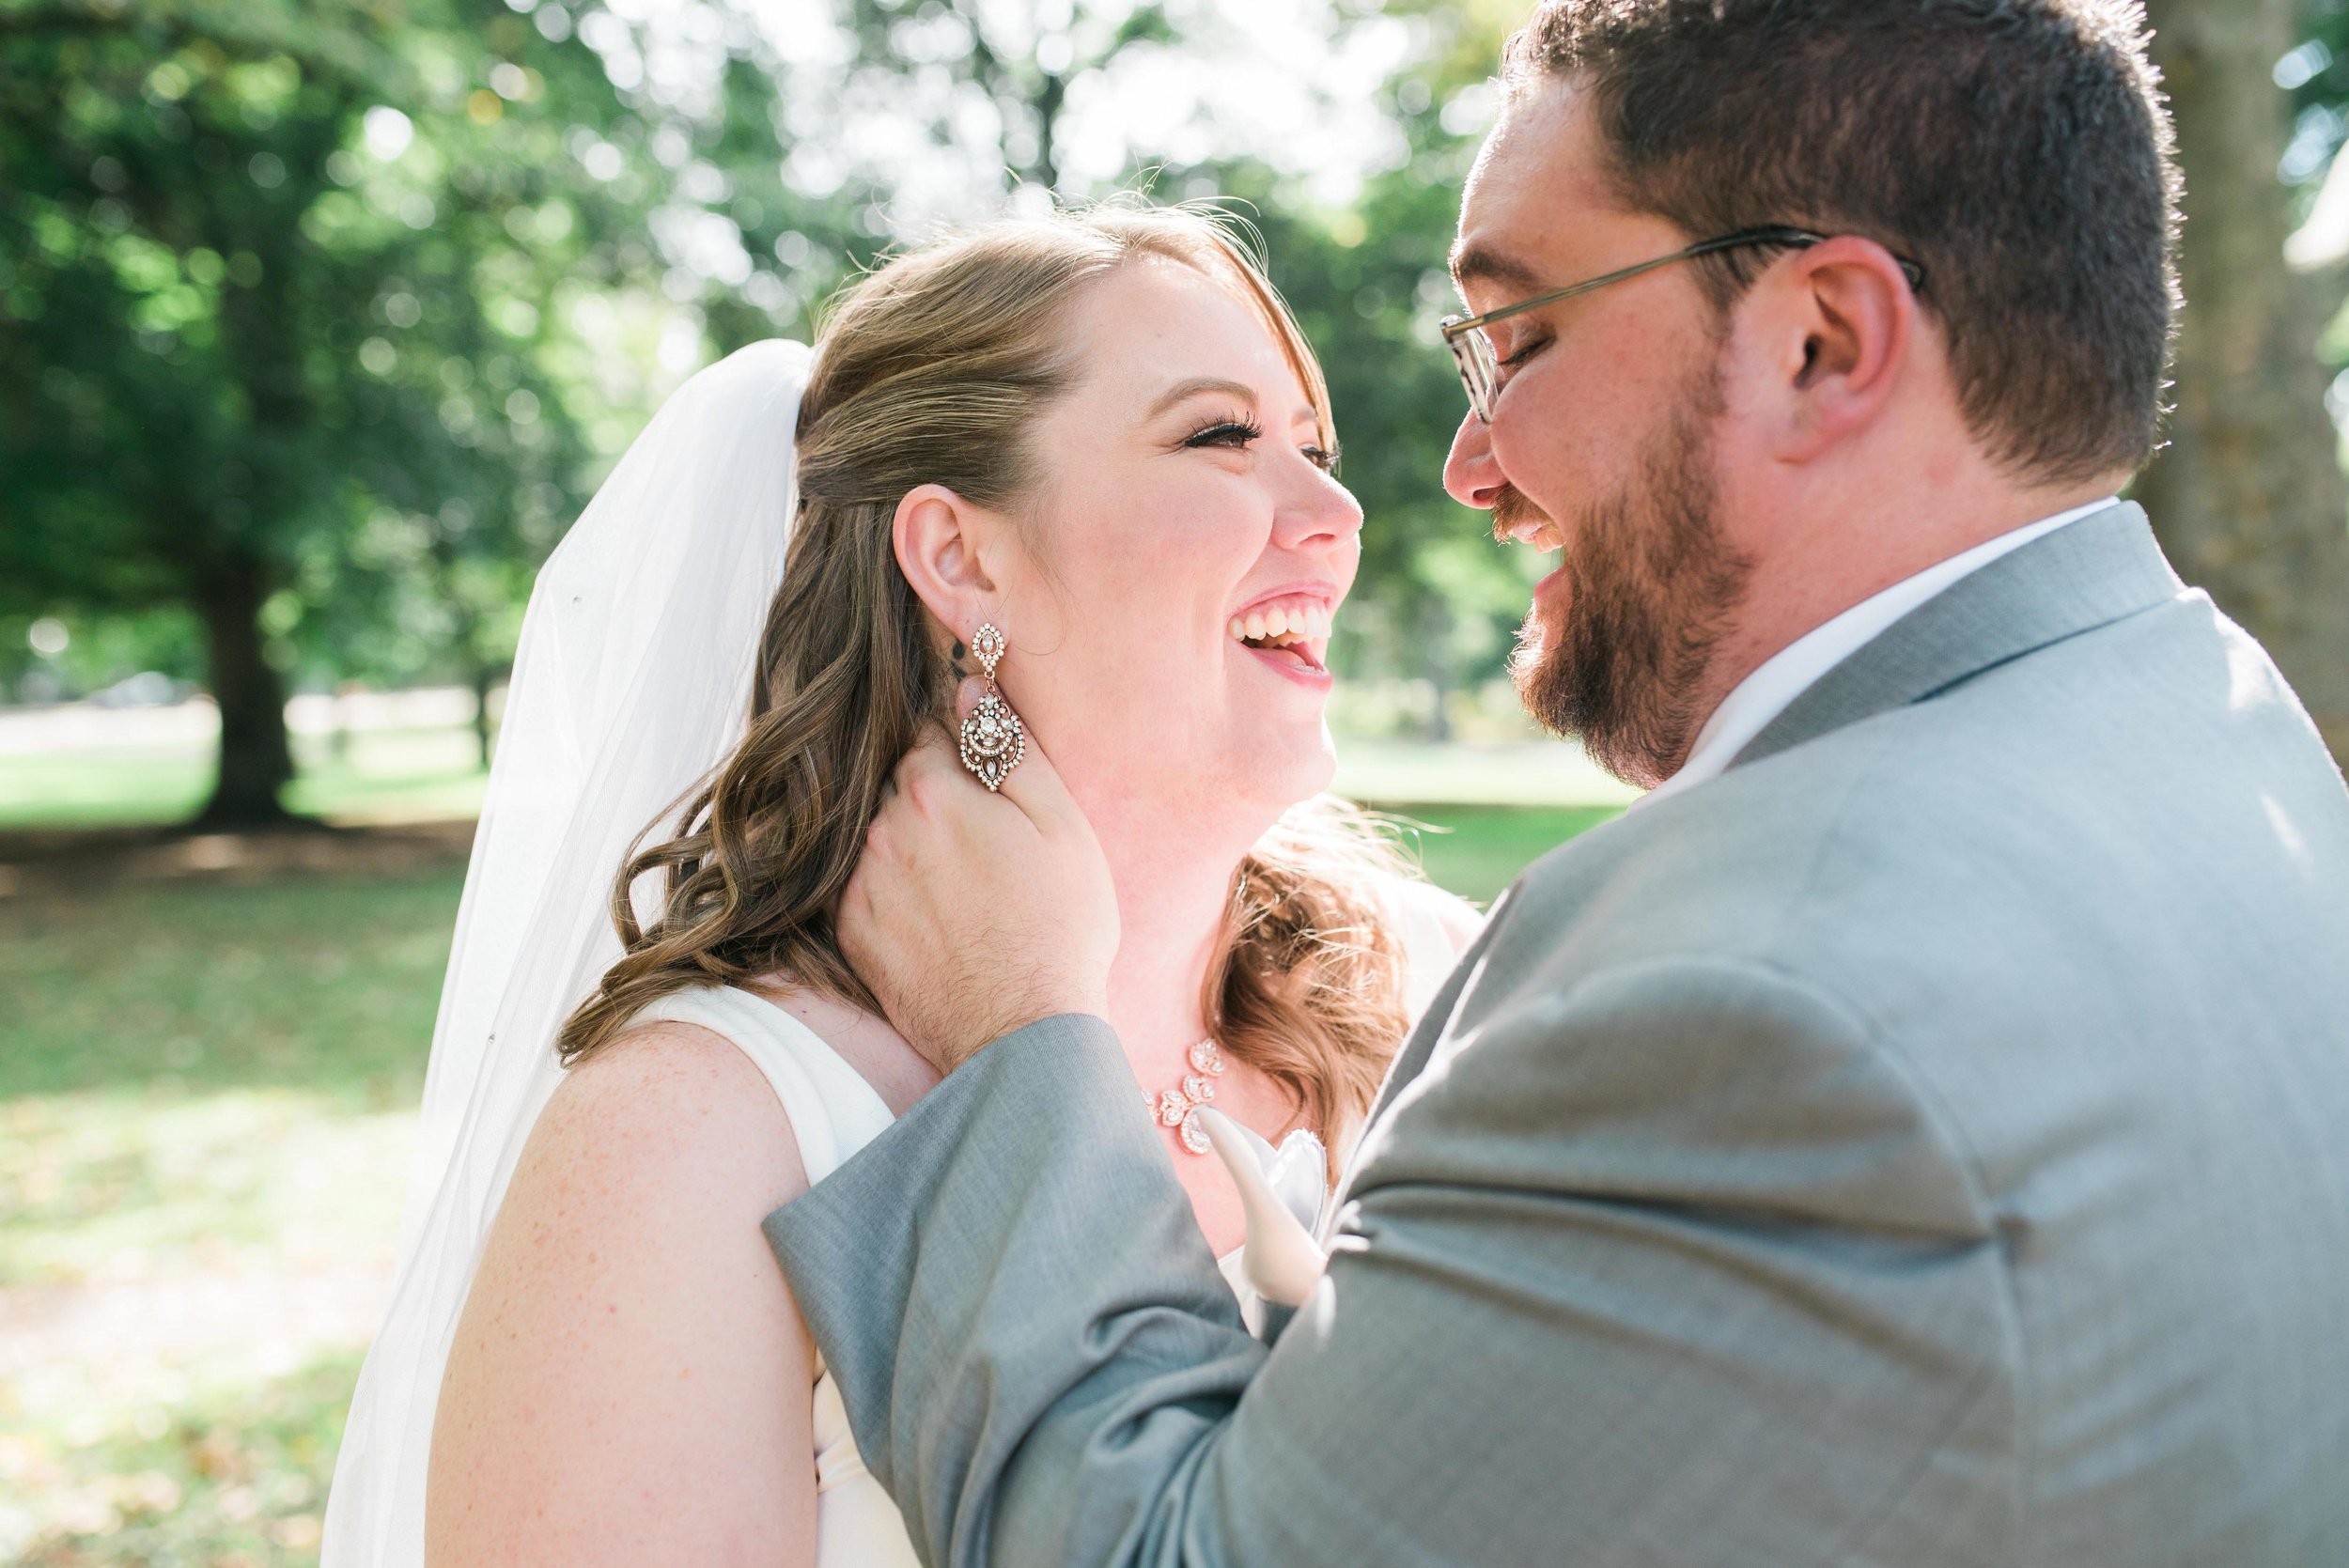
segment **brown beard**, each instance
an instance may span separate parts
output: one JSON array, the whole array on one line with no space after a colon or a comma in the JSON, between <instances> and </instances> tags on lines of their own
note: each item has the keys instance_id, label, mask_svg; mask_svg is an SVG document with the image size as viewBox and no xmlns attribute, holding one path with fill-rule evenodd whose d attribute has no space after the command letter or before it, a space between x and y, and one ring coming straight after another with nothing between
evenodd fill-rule
<instances>
[{"instance_id":1,"label":"brown beard","mask_svg":"<svg viewBox=\"0 0 2349 1568\"><path fill-rule=\"evenodd\" d=\"M1522 627L1511 670L1523 706L1545 728L1580 740L1594 760L1620 780L1652 787L1682 767L1705 715L1700 708L1705 676L1744 596L1753 563L1730 546L1719 526L1711 428L1722 407L1717 368L1709 362L1638 462L1632 481L1576 517L1564 549L1571 591L1554 645L1547 643L1536 613ZM1495 508L1497 525L1532 509L1512 491Z\"/></svg>"}]
</instances>

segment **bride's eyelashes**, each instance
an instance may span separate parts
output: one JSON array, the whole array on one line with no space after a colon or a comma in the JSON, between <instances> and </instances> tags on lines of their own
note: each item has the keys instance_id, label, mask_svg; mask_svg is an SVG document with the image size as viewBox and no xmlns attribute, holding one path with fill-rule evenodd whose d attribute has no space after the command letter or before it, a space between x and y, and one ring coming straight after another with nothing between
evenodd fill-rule
<instances>
[{"instance_id":1,"label":"bride's eyelashes","mask_svg":"<svg viewBox=\"0 0 2349 1568\"><path fill-rule=\"evenodd\" d=\"M1225 414L1215 418L1195 429L1182 443L1187 449L1221 447L1241 452L1263 436L1262 427L1252 415Z\"/></svg>"},{"instance_id":2,"label":"bride's eyelashes","mask_svg":"<svg viewBox=\"0 0 2349 1568\"><path fill-rule=\"evenodd\" d=\"M1242 452L1265 435L1261 425L1251 415L1228 414L1218 417L1197 429L1181 443L1186 449L1205 449L1218 447ZM1339 459L1339 451L1310 443L1299 448L1304 457L1325 472L1334 473Z\"/></svg>"}]
</instances>

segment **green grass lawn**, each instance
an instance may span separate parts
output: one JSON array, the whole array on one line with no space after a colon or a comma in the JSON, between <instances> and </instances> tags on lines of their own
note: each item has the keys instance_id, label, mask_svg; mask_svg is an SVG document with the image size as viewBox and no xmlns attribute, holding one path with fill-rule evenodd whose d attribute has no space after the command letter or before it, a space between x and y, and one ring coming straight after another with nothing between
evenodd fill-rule
<instances>
[{"instance_id":1,"label":"green grass lawn","mask_svg":"<svg viewBox=\"0 0 2349 1568\"><path fill-rule=\"evenodd\" d=\"M0 1562L39 1568L148 1563L313 1563L324 1497L350 1386L397 1239L426 1053L463 872L453 859L397 875L301 874L266 878L102 883L0 899ZM1408 842L1438 882L1486 901L1529 860L1615 813L1616 806L1399 805ZM202 777L106 760L40 774L22 758L8 761L8 821L63 823L166 815L200 792ZM311 800L412 802L433 790L457 800L478 782L466 768L368 768L305 780ZM72 812L24 800L63 783L78 791Z\"/></svg>"},{"instance_id":2,"label":"green grass lawn","mask_svg":"<svg viewBox=\"0 0 2349 1568\"><path fill-rule=\"evenodd\" d=\"M1405 847L1414 851L1429 879L1481 905L1488 904L1527 864L1585 831L1620 815L1620 806L1522 807L1420 805L1394 805L1384 809L1405 826Z\"/></svg>"},{"instance_id":3,"label":"green grass lawn","mask_svg":"<svg viewBox=\"0 0 2349 1568\"><path fill-rule=\"evenodd\" d=\"M338 1334L319 1335L299 1302L364 1294L390 1266L414 1133L414 1108L462 872L454 864L409 876L130 885L0 902L0 1290L23 1359L0 1354L0 1562L38 1565L314 1562L323 1498L364 1330L364 1308L342 1307ZM71 1327L75 1312L122 1317L93 1344Z\"/></svg>"},{"instance_id":4,"label":"green grass lawn","mask_svg":"<svg viewBox=\"0 0 2349 1568\"><path fill-rule=\"evenodd\" d=\"M1620 807L1637 793L1600 773L1574 748L1544 740L1436 745L1341 737L1336 789L1351 798L1381 801L1551 808ZM487 781L469 728L365 731L338 745L304 737L294 747L300 775L284 797L289 810L339 821L384 822L466 818L478 812ZM78 829L169 824L188 820L201 806L210 784L211 747L182 744L0 755L0 829Z\"/></svg>"},{"instance_id":5,"label":"green grass lawn","mask_svg":"<svg viewBox=\"0 0 2349 1568\"><path fill-rule=\"evenodd\" d=\"M210 787L213 758L210 744L108 748L75 752L0 754L0 829L77 829L171 824L187 820L200 809ZM451 819L476 815L488 782L470 729L438 728L367 732L338 747L319 738L303 738L294 747L299 774L283 798L288 810L347 822Z\"/></svg>"}]
</instances>

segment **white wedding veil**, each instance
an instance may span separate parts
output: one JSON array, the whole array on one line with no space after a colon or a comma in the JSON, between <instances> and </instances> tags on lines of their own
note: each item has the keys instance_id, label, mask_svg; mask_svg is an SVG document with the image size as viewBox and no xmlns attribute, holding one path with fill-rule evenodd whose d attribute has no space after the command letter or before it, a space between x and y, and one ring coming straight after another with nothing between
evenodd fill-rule
<instances>
[{"instance_id":1,"label":"white wedding veil","mask_svg":"<svg viewBox=\"0 0 2349 1568\"><path fill-rule=\"evenodd\" d=\"M610 890L630 844L727 754L746 728L753 667L796 508L794 429L811 351L800 344L769 341L744 349L692 378L659 411L539 573L524 621L490 787L471 857L430 1054L393 1302L358 1380L325 1514L323 1568L421 1568L427 1460L442 1375L485 1237L534 1122L562 1077L552 1046L558 1027L622 952L610 916Z\"/></svg>"}]
</instances>

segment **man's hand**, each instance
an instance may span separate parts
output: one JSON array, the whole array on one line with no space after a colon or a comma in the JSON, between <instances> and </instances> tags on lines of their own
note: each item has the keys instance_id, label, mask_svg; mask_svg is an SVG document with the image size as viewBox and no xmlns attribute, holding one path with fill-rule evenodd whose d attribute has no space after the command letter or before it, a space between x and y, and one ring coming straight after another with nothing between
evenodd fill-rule
<instances>
[{"instance_id":1,"label":"man's hand","mask_svg":"<svg viewBox=\"0 0 2349 1568\"><path fill-rule=\"evenodd\" d=\"M932 731L901 763L842 901L837 924L843 953L900 1033L941 1072L949 1072L988 1042L1045 1017L1066 1013L1104 1014L1108 973L1119 940L1119 916L1108 867L1094 832L1032 736L1022 763L993 795L965 769L945 735ZM964 680L957 709L967 714L985 690L975 677Z\"/></svg>"}]
</instances>

